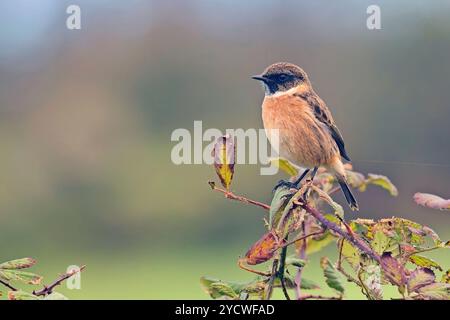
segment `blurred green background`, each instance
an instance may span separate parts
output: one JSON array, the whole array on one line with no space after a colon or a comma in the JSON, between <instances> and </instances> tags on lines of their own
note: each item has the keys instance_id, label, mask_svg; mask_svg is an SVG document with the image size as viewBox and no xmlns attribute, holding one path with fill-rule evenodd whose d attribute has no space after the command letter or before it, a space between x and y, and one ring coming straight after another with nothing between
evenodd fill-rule
<instances>
[{"instance_id":1,"label":"blurred green background","mask_svg":"<svg viewBox=\"0 0 450 320\"><path fill-rule=\"evenodd\" d=\"M40 261L32 271L43 274L47 283L71 264L86 264L81 290L60 289L74 299L102 298L127 299L208 298L199 285L199 276L208 275L227 280L243 280L253 277L237 268L236 261L264 231L262 210L228 201L210 191L207 181L215 177L213 168L206 165L174 165L170 159L172 131L177 128L193 129L193 120L202 120L204 128L261 128L260 105L263 95L261 87L249 77L275 61L289 61L300 65L308 72L316 90L329 105L344 136L356 170L366 173L380 173L389 176L399 189L400 195L392 199L385 191L375 188L357 194L361 209L358 214L348 212L347 217L375 218L400 216L429 225L445 238L450 238L449 214L418 207L412 202L412 195L419 190L450 198L450 19L450 1L376 1L381 8L382 30L369 31L366 27L366 7L375 1L246 1L214 0L195 1L41 0L6 0L0 2L0 261L31 255ZM264 202L270 202L272 186L283 176L260 176L258 165L241 165L236 168L233 190ZM66 9L69 4L81 5L82 30L66 30ZM318 254L308 268L309 277L319 279ZM446 250L433 255L448 268L450 257ZM353 289L347 297L360 298L359 290Z\"/></svg>"}]
</instances>

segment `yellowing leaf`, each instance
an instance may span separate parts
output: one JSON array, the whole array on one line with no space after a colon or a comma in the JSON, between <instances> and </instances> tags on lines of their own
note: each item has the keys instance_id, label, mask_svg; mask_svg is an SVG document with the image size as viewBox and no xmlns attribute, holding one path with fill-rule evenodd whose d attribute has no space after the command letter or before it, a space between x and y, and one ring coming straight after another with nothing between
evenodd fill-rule
<instances>
[{"instance_id":1,"label":"yellowing leaf","mask_svg":"<svg viewBox=\"0 0 450 320\"><path fill-rule=\"evenodd\" d=\"M213 150L214 164L215 169L218 176L223 186L228 190L231 184L232 179L234 174L235 156L236 151L235 148L234 138L229 135L226 135L218 138Z\"/></svg>"},{"instance_id":2,"label":"yellowing leaf","mask_svg":"<svg viewBox=\"0 0 450 320\"><path fill-rule=\"evenodd\" d=\"M280 169L286 173L290 176L297 176L298 174L298 169L294 166L287 160L282 158L272 158L271 160L270 158L271 165L278 167Z\"/></svg>"},{"instance_id":3,"label":"yellowing leaf","mask_svg":"<svg viewBox=\"0 0 450 320\"><path fill-rule=\"evenodd\" d=\"M444 199L438 196L432 194L422 193L416 193L413 198L416 203L422 206L434 209L443 210L450 210L450 199Z\"/></svg>"},{"instance_id":4,"label":"yellowing leaf","mask_svg":"<svg viewBox=\"0 0 450 320\"><path fill-rule=\"evenodd\" d=\"M351 267L355 270L359 267L361 259L359 250L347 241L348 240L341 239L340 242L342 247L342 251L341 251L343 259L349 263Z\"/></svg>"},{"instance_id":5,"label":"yellowing leaf","mask_svg":"<svg viewBox=\"0 0 450 320\"><path fill-rule=\"evenodd\" d=\"M29 272L22 271L9 269L0 269L0 278L5 280L8 281L20 281L28 284L32 284L36 285L41 283L42 277L33 273Z\"/></svg>"},{"instance_id":6,"label":"yellowing leaf","mask_svg":"<svg viewBox=\"0 0 450 320\"><path fill-rule=\"evenodd\" d=\"M425 268L418 268L413 272L412 272L408 279L407 286L409 292L412 292L417 291L421 288L434 282L435 281L435 277L434 273L431 269Z\"/></svg>"},{"instance_id":7,"label":"yellowing leaf","mask_svg":"<svg viewBox=\"0 0 450 320\"><path fill-rule=\"evenodd\" d=\"M17 259L2 263L1 265L0 263L0 269L20 269L32 267L36 262L37 261L31 258L23 258L21 259Z\"/></svg>"},{"instance_id":8,"label":"yellowing leaf","mask_svg":"<svg viewBox=\"0 0 450 320\"><path fill-rule=\"evenodd\" d=\"M442 277L441 281L444 283L450 284L450 269L446 271L445 274L442 275Z\"/></svg>"},{"instance_id":9,"label":"yellowing leaf","mask_svg":"<svg viewBox=\"0 0 450 320\"><path fill-rule=\"evenodd\" d=\"M370 244L373 250L380 255L388 248L390 241L390 239L381 231L376 231Z\"/></svg>"},{"instance_id":10,"label":"yellowing leaf","mask_svg":"<svg viewBox=\"0 0 450 320\"><path fill-rule=\"evenodd\" d=\"M11 300L40 300L40 298L30 293L23 291L19 290L17 291L9 291L8 294L8 299Z\"/></svg>"},{"instance_id":11,"label":"yellowing leaf","mask_svg":"<svg viewBox=\"0 0 450 320\"><path fill-rule=\"evenodd\" d=\"M246 263L250 265L254 265L262 263L271 259L278 248L280 244L277 237L273 232L269 231L260 238L246 253L245 258Z\"/></svg>"},{"instance_id":12,"label":"yellowing leaf","mask_svg":"<svg viewBox=\"0 0 450 320\"><path fill-rule=\"evenodd\" d=\"M388 191L392 196L396 196L398 195L398 191L394 184L390 181L390 179L385 176L373 174L368 174L367 178L365 182L365 183L360 186L360 191L364 191L367 187L367 185L371 184L379 186Z\"/></svg>"},{"instance_id":13,"label":"yellowing leaf","mask_svg":"<svg viewBox=\"0 0 450 320\"><path fill-rule=\"evenodd\" d=\"M413 263L418 266L423 267L430 268L434 268L439 270L442 271L442 269L441 267L438 263L431 259L424 256L418 255L413 255L409 257L409 261Z\"/></svg>"},{"instance_id":14,"label":"yellowing leaf","mask_svg":"<svg viewBox=\"0 0 450 320\"><path fill-rule=\"evenodd\" d=\"M418 290L419 294L430 300L449 300L450 298L449 292L450 290L450 284L444 283L433 283L423 287Z\"/></svg>"}]
</instances>

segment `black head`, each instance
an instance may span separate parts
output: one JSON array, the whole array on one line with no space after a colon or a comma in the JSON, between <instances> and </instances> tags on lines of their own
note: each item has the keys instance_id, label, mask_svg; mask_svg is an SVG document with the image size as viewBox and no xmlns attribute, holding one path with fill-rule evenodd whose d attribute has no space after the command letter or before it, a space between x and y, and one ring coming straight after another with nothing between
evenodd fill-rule
<instances>
[{"instance_id":1,"label":"black head","mask_svg":"<svg viewBox=\"0 0 450 320\"><path fill-rule=\"evenodd\" d=\"M307 75L301 68L293 64L284 62L281 62L270 65L261 75L253 76L252 78L263 82L265 87L266 95L271 95L277 92L286 91L303 83L309 83Z\"/></svg>"}]
</instances>

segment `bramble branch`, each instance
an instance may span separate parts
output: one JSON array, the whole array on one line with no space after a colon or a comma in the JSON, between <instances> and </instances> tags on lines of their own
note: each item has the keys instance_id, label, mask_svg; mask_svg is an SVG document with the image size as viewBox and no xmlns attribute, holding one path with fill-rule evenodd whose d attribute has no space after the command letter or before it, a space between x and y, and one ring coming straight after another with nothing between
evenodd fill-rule
<instances>
[{"instance_id":1,"label":"bramble branch","mask_svg":"<svg viewBox=\"0 0 450 320\"><path fill-rule=\"evenodd\" d=\"M353 233L351 234L343 231L339 226L327 219L316 209L312 207L307 204L297 200L295 204L300 206L313 216L324 225L331 230L332 230L348 241L354 245L363 252L364 252L371 258L376 261L381 265L382 265L381 257L375 252L364 242L360 239L356 237Z\"/></svg>"},{"instance_id":2,"label":"bramble branch","mask_svg":"<svg viewBox=\"0 0 450 320\"><path fill-rule=\"evenodd\" d=\"M33 291L32 293L36 296L44 296L52 293L54 288L59 285L64 281L68 279L73 276L79 272L81 272L86 268L85 264L78 269L75 269L62 275L52 283L50 285L46 286L45 286L41 289L37 291Z\"/></svg>"},{"instance_id":3,"label":"bramble branch","mask_svg":"<svg viewBox=\"0 0 450 320\"><path fill-rule=\"evenodd\" d=\"M230 191L217 187L216 187L214 182L210 181L211 182L208 182L212 190L220 192L224 194L226 198L233 200L239 201L245 203L254 205L262 208L266 210L270 210L270 206L261 202L255 201L242 196L236 195Z\"/></svg>"}]
</instances>

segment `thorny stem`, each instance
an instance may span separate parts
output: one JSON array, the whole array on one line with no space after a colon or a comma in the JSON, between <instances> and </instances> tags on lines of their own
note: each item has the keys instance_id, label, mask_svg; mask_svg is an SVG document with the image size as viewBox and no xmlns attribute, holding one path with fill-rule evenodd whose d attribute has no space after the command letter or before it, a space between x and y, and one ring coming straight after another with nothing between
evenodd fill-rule
<instances>
[{"instance_id":1,"label":"thorny stem","mask_svg":"<svg viewBox=\"0 0 450 320\"><path fill-rule=\"evenodd\" d=\"M299 300L315 299L326 300L342 300L342 296L333 297L329 297L318 295L306 294L308 295L302 295Z\"/></svg>"},{"instance_id":2,"label":"thorny stem","mask_svg":"<svg viewBox=\"0 0 450 320\"><path fill-rule=\"evenodd\" d=\"M313 216L326 227L332 230L348 241L350 242L363 252L364 252L371 258L376 261L382 266L382 262L380 256L376 253L364 242L353 234L350 234L344 231L336 224L332 222L327 219L316 209L310 206L306 203L301 202L297 201L294 203L300 206Z\"/></svg>"},{"instance_id":3,"label":"thorny stem","mask_svg":"<svg viewBox=\"0 0 450 320\"><path fill-rule=\"evenodd\" d=\"M83 271L85 267L84 265L77 270L76 270L66 273L62 275L56 280L54 282L47 286L45 286L41 289L37 291L32 291L33 295L38 296L42 296L46 295L51 294L54 288L59 285L64 281L66 280L77 273ZM12 291L18 291L18 289L14 287L7 282L0 279L0 283L8 288Z\"/></svg>"},{"instance_id":4,"label":"thorny stem","mask_svg":"<svg viewBox=\"0 0 450 320\"><path fill-rule=\"evenodd\" d=\"M8 288L13 291L17 291L18 289L14 287L7 282L0 279L0 283L7 287Z\"/></svg>"},{"instance_id":5,"label":"thorny stem","mask_svg":"<svg viewBox=\"0 0 450 320\"><path fill-rule=\"evenodd\" d=\"M306 239L307 238L314 236L321 235L325 233L325 231L319 231L317 232L311 233L300 237L288 242L282 246L283 248L293 244L293 243L301 241Z\"/></svg>"},{"instance_id":6,"label":"thorny stem","mask_svg":"<svg viewBox=\"0 0 450 320\"><path fill-rule=\"evenodd\" d=\"M242 196L236 195L230 191L220 188L215 186L215 183L210 181L209 184L211 186L212 190L220 192L224 194L226 198L233 200L239 201L245 203L254 205L262 208L266 210L270 210L270 206L261 202L255 201Z\"/></svg>"},{"instance_id":7,"label":"thorny stem","mask_svg":"<svg viewBox=\"0 0 450 320\"><path fill-rule=\"evenodd\" d=\"M41 289L37 291L33 291L33 294L37 296L42 296L46 295L51 294L54 288L59 285L64 281L66 280L77 273L83 271L85 268L85 264L78 269L68 272L62 275L52 283L50 285L46 286L44 284L44 288Z\"/></svg>"}]
</instances>

